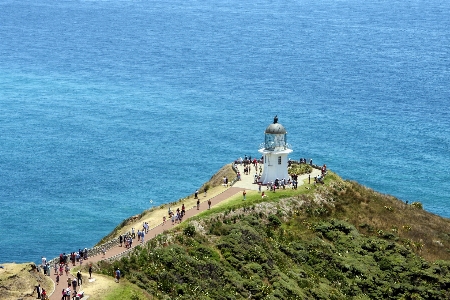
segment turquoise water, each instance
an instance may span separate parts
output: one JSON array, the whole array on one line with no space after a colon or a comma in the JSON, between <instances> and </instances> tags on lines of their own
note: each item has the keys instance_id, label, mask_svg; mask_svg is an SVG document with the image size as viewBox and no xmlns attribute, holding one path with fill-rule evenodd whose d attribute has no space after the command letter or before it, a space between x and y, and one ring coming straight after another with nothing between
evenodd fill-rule
<instances>
[{"instance_id":1,"label":"turquoise water","mask_svg":"<svg viewBox=\"0 0 450 300\"><path fill-rule=\"evenodd\" d=\"M44 1L0 1L0 232L3 240L0 262L39 261L42 255L49 257L93 245L124 219L154 205L173 201L192 193L226 163L245 155L257 156L258 145L264 141L264 131L276 113L288 132L288 141L293 147L292 159L311 158L318 164L325 164L344 178L355 180L381 192L391 194L403 200L423 202L425 209L450 218L450 157L449 86L450 76L450 4L437 0L406 3L402 1L225 1L68 1Z\"/></svg>"}]
</instances>

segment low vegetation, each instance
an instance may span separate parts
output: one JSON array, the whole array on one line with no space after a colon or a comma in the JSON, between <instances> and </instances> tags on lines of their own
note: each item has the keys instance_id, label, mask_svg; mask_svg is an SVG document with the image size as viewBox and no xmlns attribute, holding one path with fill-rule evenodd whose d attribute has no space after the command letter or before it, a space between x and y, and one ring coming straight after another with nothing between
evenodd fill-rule
<instances>
[{"instance_id":1,"label":"low vegetation","mask_svg":"<svg viewBox=\"0 0 450 300\"><path fill-rule=\"evenodd\" d=\"M268 192L269 197L262 199L258 193L248 193L246 202L236 198L223 205L216 207L153 239L143 247L139 246L129 255L117 261L99 263L100 273L109 274L119 266L125 279L157 299L450 299L450 221L424 211L421 204L408 205L390 196L380 194L354 182L342 180L330 171L323 184L301 187L297 190L284 190L274 193Z\"/></svg>"},{"instance_id":2,"label":"low vegetation","mask_svg":"<svg viewBox=\"0 0 450 300\"><path fill-rule=\"evenodd\" d=\"M263 198L257 191L248 191L245 202L240 194L212 208L149 241L145 246L138 246L127 256L112 262L102 262L94 266L97 273L95 282L84 287L96 299L132 299L136 300L155 299L450 299L450 220L428 213L420 202L408 204L388 195L383 195L352 181L345 181L329 170L323 184L305 184L294 190L265 191L267 197ZM34 268L34 264L12 265L0 270L0 291L2 299L30 299L36 297L33 287L38 284L49 290L53 284ZM156 213L165 213L166 206L152 209L123 222L109 237L113 237L137 222L155 218ZM221 191L222 178L233 174L229 165L198 190L207 189L210 197ZM111 275L118 266L123 275L120 285L115 283ZM190 196L180 201L191 201Z\"/></svg>"},{"instance_id":3,"label":"low vegetation","mask_svg":"<svg viewBox=\"0 0 450 300\"><path fill-rule=\"evenodd\" d=\"M137 287L129 282L123 281L122 283L114 285L112 288L104 292L104 295L97 295L103 300L113 300L122 299L133 300L150 299L149 295L145 291L141 290Z\"/></svg>"},{"instance_id":4,"label":"low vegetation","mask_svg":"<svg viewBox=\"0 0 450 300\"><path fill-rule=\"evenodd\" d=\"M308 174L312 172L312 166L308 164L293 164L289 166L288 171L289 174L293 174L297 175Z\"/></svg>"}]
</instances>

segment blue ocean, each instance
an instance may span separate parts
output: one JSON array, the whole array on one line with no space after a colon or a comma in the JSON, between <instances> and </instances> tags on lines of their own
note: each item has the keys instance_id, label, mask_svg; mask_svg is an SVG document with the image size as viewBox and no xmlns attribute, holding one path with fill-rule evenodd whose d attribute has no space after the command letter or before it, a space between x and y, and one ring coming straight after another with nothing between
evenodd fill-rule
<instances>
[{"instance_id":1,"label":"blue ocean","mask_svg":"<svg viewBox=\"0 0 450 300\"><path fill-rule=\"evenodd\" d=\"M177 200L192 193L224 165L244 155L257 156L259 146L264 140L264 131L276 114L288 133L288 141L294 150L290 159L307 158L318 164L325 164L344 178L357 181L371 188L409 202L420 201L426 210L450 218L450 2L437 0L423 1L378 0L368 1L345 0L303 1L240 0L218 1L175 0L129 1L54 1L0 0L0 233L2 244L0 262L39 261L41 256L52 258L61 253L92 246L124 219L151 207Z\"/></svg>"}]
</instances>

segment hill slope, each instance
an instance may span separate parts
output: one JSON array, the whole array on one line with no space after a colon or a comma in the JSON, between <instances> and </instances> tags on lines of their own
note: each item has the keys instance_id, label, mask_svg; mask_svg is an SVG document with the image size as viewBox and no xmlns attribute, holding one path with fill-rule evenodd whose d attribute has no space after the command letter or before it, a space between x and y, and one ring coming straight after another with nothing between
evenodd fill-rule
<instances>
[{"instance_id":1,"label":"hill slope","mask_svg":"<svg viewBox=\"0 0 450 300\"><path fill-rule=\"evenodd\" d=\"M35 263L27 263L19 264L10 263L6 264L3 264L0 269L0 299L8 300L27 299L36 299L37 293L34 287L38 285L50 292L53 288L53 284L48 277L44 276L42 272L37 272Z\"/></svg>"},{"instance_id":2,"label":"hill slope","mask_svg":"<svg viewBox=\"0 0 450 300\"><path fill-rule=\"evenodd\" d=\"M103 273L110 274L114 268L120 267L125 278L159 299L354 299L448 299L450 287L450 221L422 210L420 203L408 205L392 197L377 193L354 182L344 181L331 172L327 177L324 185L302 187L298 190L285 190L269 194L269 200L255 193L248 196L246 201L236 200L221 208L213 209L175 229L159 236L120 261L109 263L103 262L100 266Z\"/></svg>"}]
</instances>

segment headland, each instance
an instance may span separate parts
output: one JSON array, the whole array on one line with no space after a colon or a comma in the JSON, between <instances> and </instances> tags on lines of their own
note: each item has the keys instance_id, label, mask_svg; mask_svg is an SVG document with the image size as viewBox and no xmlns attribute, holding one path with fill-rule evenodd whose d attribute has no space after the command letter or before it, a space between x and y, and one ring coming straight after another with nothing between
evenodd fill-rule
<instances>
[{"instance_id":1,"label":"headland","mask_svg":"<svg viewBox=\"0 0 450 300\"><path fill-rule=\"evenodd\" d=\"M199 189L197 194L200 204L198 211L194 194L180 200L148 210L139 215L128 218L100 243L83 263L76 262L69 276L60 275L59 285L54 288L50 299L60 299L62 287L68 278L72 278L79 269L83 273L84 283L80 288L94 299L100 299L111 292L115 293L123 288L114 283L110 271L117 267L124 268L122 257L127 261L132 253L138 253L144 249L168 249L185 243L177 240L180 235L193 239L210 234L217 237L217 232L212 229L205 231L213 220L221 220L221 224L237 224L249 216L257 214L262 222L259 226L266 227L265 218L274 224L273 230L277 231L293 220L304 219L295 226L287 225L289 230L304 231L304 235L319 234L322 240L334 244L333 229L338 225L355 239L361 236L373 236L372 241L376 241L376 247L397 247L407 255L417 255L430 263L449 259L449 250L450 241L445 232L450 232L450 220L426 212L416 203L407 204L388 195L382 195L355 183L342 180L334 172L327 175L323 184L315 184L308 179L321 171L314 169L314 173L301 176L298 190L289 189L272 192L254 183L254 177L252 173L245 175L241 165L236 168L241 174L241 181L230 180L229 186L223 185L223 177L233 178L236 173L231 164L224 167ZM144 222L151 226L145 237L145 245L134 239L131 248L120 247L117 242L119 235L131 234L132 228L141 229ZM123 284L138 299L150 299L152 294L138 288L140 282L130 277L131 271L126 269L128 273ZM181 224L172 224L167 215L168 209L175 210L185 204L186 214ZM94 270L93 279L87 279L87 266L92 266ZM109 246L104 255L97 250ZM155 294L165 292L156 287ZM193 227L194 237L187 234ZM267 286L275 289L274 281ZM184 293L196 292L185 288ZM52 270L50 277L56 281ZM207 202L212 201L210 210ZM204 245L211 245L206 239ZM247 193L243 200L243 191ZM163 225L163 216L167 219Z\"/></svg>"}]
</instances>

